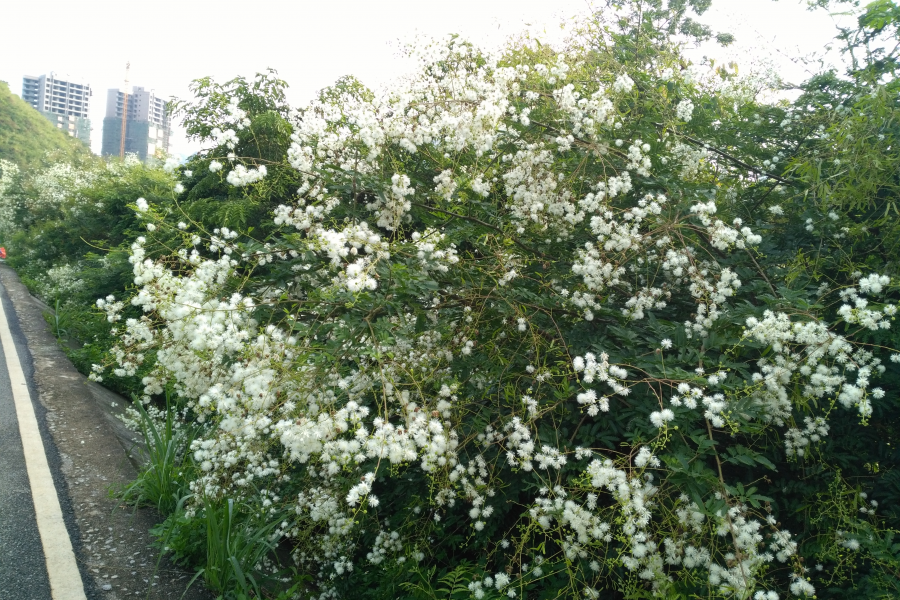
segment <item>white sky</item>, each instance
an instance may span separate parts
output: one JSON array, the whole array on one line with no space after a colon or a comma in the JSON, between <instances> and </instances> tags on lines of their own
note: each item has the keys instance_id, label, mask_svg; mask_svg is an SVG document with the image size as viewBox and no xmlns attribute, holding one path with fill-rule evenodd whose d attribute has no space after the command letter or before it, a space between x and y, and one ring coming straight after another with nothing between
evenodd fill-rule
<instances>
[{"instance_id":1,"label":"white sky","mask_svg":"<svg viewBox=\"0 0 900 600\"><path fill-rule=\"evenodd\" d=\"M209 75L222 82L237 75L249 76L271 66L290 84L289 99L298 106L342 75L353 74L369 86L379 86L408 68L397 55L398 41L408 41L418 34L437 36L455 32L487 48L524 29L556 35L561 20L588 11L589 0L352 0L311 1L157 0L137 4L124 0L42 0L38 2L16 2L4 7L0 24L0 79L9 83L12 91L20 95L22 76L54 72L91 85L92 149L99 153L107 89L123 86L126 60L131 62L130 84L155 90L159 96L189 98L188 84L192 79ZM741 55L750 60L756 55L777 61L796 81L802 80L802 70L787 64L787 57L821 50L834 34L832 18L820 12L811 15L802 0L714 0L712 10L703 18L717 30L732 31L739 39ZM170 152L183 156L199 149L176 130Z\"/></svg>"}]
</instances>

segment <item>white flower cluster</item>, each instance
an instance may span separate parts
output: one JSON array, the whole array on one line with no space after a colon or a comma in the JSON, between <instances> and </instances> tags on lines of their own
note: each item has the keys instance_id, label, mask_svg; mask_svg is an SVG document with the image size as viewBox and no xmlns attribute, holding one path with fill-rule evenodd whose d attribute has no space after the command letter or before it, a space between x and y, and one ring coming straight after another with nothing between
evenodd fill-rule
<instances>
[{"instance_id":1,"label":"white flower cluster","mask_svg":"<svg viewBox=\"0 0 900 600\"><path fill-rule=\"evenodd\" d=\"M734 295L741 286L741 282L735 273L728 268L722 269L717 279L710 280L710 271L705 268L697 269L692 266L687 269L691 283L689 287L691 295L698 301L695 319L684 323L685 331L690 339L693 335L705 336L714 323L721 315L721 308L728 298Z\"/></svg>"},{"instance_id":2,"label":"white flower cluster","mask_svg":"<svg viewBox=\"0 0 900 600\"><path fill-rule=\"evenodd\" d=\"M669 401L672 406L679 407L683 406L689 409L694 409L701 405L704 409L704 416L714 427L722 427L726 424L722 414L728 407L723 393L709 394L699 387L693 387L684 381L676 387L678 394L671 397ZM721 372L710 377L708 381L717 383L725 379L727 373Z\"/></svg>"},{"instance_id":3,"label":"white flower cluster","mask_svg":"<svg viewBox=\"0 0 900 600\"><path fill-rule=\"evenodd\" d=\"M442 272L448 272L451 266L459 262L459 258L454 244L448 244L443 248L439 248L445 238L444 234L432 229L426 229L423 233L415 232L411 236L417 250L416 255L422 267L427 270L436 270Z\"/></svg>"},{"instance_id":4,"label":"white flower cluster","mask_svg":"<svg viewBox=\"0 0 900 600\"><path fill-rule=\"evenodd\" d=\"M85 283L81 276L82 266L77 264L65 264L52 267L46 271L45 275L36 279L35 283L38 290L42 297L47 298L58 298L63 300L67 297L84 289Z\"/></svg>"},{"instance_id":5,"label":"white flower cluster","mask_svg":"<svg viewBox=\"0 0 900 600\"><path fill-rule=\"evenodd\" d=\"M728 508L727 513L717 513L716 531L719 536L730 537L734 546L734 552L724 555L729 564L722 566L714 563L709 565L709 580L711 584L716 585L723 594L745 595L754 590L756 583L754 575L766 564L777 561L784 564L796 553L798 545L787 530L774 531L765 547L763 543L765 538L761 532L764 523L747 516L747 506L735 505ZM768 523L772 525L771 515Z\"/></svg>"},{"instance_id":6,"label":"white flower cluster","mask_svg":"<svg viewBox=\"0 0 900 600\"><path fill-rule=\"evenodd\" d=\"M890 323L897 313L897 304L884 304L879 311L869 308L869 300L861 296L868 295L878 295L882 292L884 287L890 284L890 278L884 275L872 274L860 279L858 283L859 290L852 287L842 290L839 295L845 303L838 309L838 313L845 322L852 324L858 324L873 331L889 329Z\"/></svg>"},{"instance_id":7,"label":"white flower cluster","mask_svg":"<svg viewBox=\"0 0 900 600\"><path fill-rule=\"evenodd\" d=\"M173 173L177 168L180 164L177 158L173 157L168 157L165 162L163 166L163 170L168 173Z\"/></svg>"},{"instance_id":8,"label":"white flower cluster","mask_svg":"<svg viewBox=\"0 0 900 600\"><path fill-rule=\"evenodd\" d=\"M864 419L873 413L870 397L879 398L885 394L880 388L869 390L871 377L886 370L880 359L867 349L854 346L845 338L832 332L822 323L813 321L792 322L787 314L765 311L762 321L752 317L747 320L747 335L771 346L774 356L758 360L759 371L752 376L758 387L753 398L764 407L767 417L782 425L791 412L790 387L796 382L803 382L802 397L813 399L836 395L839 402L846 408L856 407ZM853 372L857 373L855 381L850 378Z\"/></svg>"},{"instance_id":9,"label":"white flower cluster","mask_svg":"<svg viewBox=\"0 0 900 600\"><path fill-rule=\"evenodd\" d=\"M505 429L508 433L505 441L507 461L511 467L520 467L527 472L533 469L532 461L534 457L535 444L532 438L530 429L519 417L515 417L505 425Z\"/></svg>"},{"instance_id":10,"label":"white flower cluster","mask_svg":"<svg viewBox=\"0 0 900 600\"><path fill-rule=\"evenodd\" d=\"M628 148L626 168L635 171L638 175L645 176L650 176L651 161L648 155L644 154L651 150L651 146L638 139Z\"/></svg>"},{"instance_id":11,"label":"white flower cluster","mask_svg":"<svg viewBox=\"0 0 900 600\"><path fill-rule=\"evenodd\" d=\"M338 289L343 289L355 294L364 290L373 290L377 288L377 281L373 275L374 266L376 261L390 256L380 235L371 230L365 221L358 225L339 231L317 227L313 228L309 237L310 247L327 255L333 268L339 270L332 280L333 285Z\"/></svg>"},{"instance_id":12,"label":"white flower cluster","mask_svg":"<svg viewBox=\"0 0 900 600\"><path fill-rule=\"evenodd\" d=\"M366 205L367 209L376 213L378 226L392 231L398 228L411 207L411 202L407 197L411 196L416 192L410 184L409 176L395 173L391 178L390 195L380 195L374 200Z\"/></svg>"},{"instance_id":13,"label":"white flower cluster","mask_svg":"<svg viewBox=\"0 0 900 600\"><path fill-rule=\"evenodd\" d=\"M761 236L754 234L750 228L742 225L742 220L738 218L733 221L734 227L741 227L740 231L726 225L721 220L710 218L718 210L714 201L695 203L691 208L691 212L696 214L709 233L711 245L720 250L727 250L733 246L743 250L748 245L758 245L762 240Z\"/></svg>"},{"instance_id":14,"label":"white flower cluster","mask_svg":"<svg viewBox=\"0 0 900 600\"><path fill-rule=\"evenodd\" d=\"M609 357L607 353L601 353L599 363L594 353L587 353L584 357L576 356L573 361L573 367L576 373L583 373L581 378L584 383L590 384L596 380L605 384L612 389L611 393L626 396L630 393L630 389L621 382L627 379L628 375L627 371L618 365L610 365L608 361ZM596 392L591 389L577 395L578 403L587 406L587 411L590 416L596 416L600 411L605 412L609 411L609 398L605 396L598 398Z\"/></svg>"},{"instance_id":15,"label":"white flower cluster","mask_svg":"<svg viewBox=\"0 0 900 600\"><path fill-rule=\"evenodd\" d=\"M807 416L804 420L805 426L803 430L793 427L788 429L785 434L785 451L788 456L804 457L809 447L813 444L820 442L829 433L829 426L823 417L818 417L814 418Z\"/></svg>"},{"instance_id":16,"label":"white flower cluster","mask_svg":"<svg viewBox=\"0 0 900 600\"><path fill-rule=\"evenodd\" d=\"M693 112L695 108L693 102L689 99L684 99L677 104L676 109L676 114L679 120L685 122L689 122L692 118Z\"/></svg>"},{"instance_id":17,"label":"white flower cluster","mask_svg":"<svg viewBox=\"0 0 900 600\"><path fill-rule=\"evenodd\" d=\"M648 530L651 520L654 503L653 498L659 490L652 482L652 477L629 476L626 471L616 468L612 461L595 459L590 463L585 472L590 479L591 487L607 491L616 502L621 522L621 530L629 541L629 553L622 557L622 561L625 567L656 587L665 581L666 577L658 544ZM597 533L607 534L599 527Z\"/></svg>"},{"instance_id":18,"label":"white flower cluster","mask_svg":"<svg viewBox=\"0 0 900 600\"><path fill-rule=\"evenodd\" d=\"M682 177L689 179L699 175L703 166L709 155L709 151L704 148L694 146L680 142L676 142L668 147L670 154L673 161L681 167L681 173ZM669 159L664 156L661 160L667 163Z\"/></svg>"},{"instance_id":19,"label":"white flower cluster","mask_svg":"<svg viewBox=\"0 0 900 600\"><path fill-rule=\"evenodd\" d=\"M434 190L437 195L446 201L452 200L458 186L453 176L453 172L449 169L446 169L433 178L434 183L437 184Z\"/></svg>"},{"instance_id":20,"label":"white flower cluster","mask_svg":"<svg viewBox=\"0 0 900 600\"><path fill-rule=\"evenodd\" d=\"M231 129L222 130L218 128L213 128L210 134L215 143L220 146L222 145L226 146L229 150L233 150L238 142L239 139L235 131Z\"/></svg>"},{"instance_id":21,"label":"white flower cluster","mask_svg":"<svg viewBox=\"0 0 900 600\"><path fill-rule=\"evenodd\" d=\"M388 532L380 531L377 536L371 551L366 555L369 562L375 565L382 563L389 554L400 554L404 552L404 545L399 533L395 531ZM402 563L405 556L399 556L397 560Z\"/></svg>"},{"instance_id":22,"label":"white flower cluster","mask_svg":"<svg viewBox=\"0 0 900 600\"><path fill-rule=\"evenodd\" d=\"M248 169L244 166L239 164L226 176L226 181L230 184L236 187L242 187L262 180L267 174L267 169L265 165L260 165L256 168Z\"/></svg>"},{"instance_id":23,"label":"white flower cluster","mask_svg":"<svg viewBox=\"0 0 900 600\"><path fill-rule=\"evenodd\" d=\"M613 88L615 92L620 93L626 93L631 91L634 86L634 82L628 75L623 73L618 76L613 84Z\"/></svg>"},{"instance_id":24,"label":"white flower cluster","mask_svg":"<svg viewBox=\"0 0 900 600\"><path fill-rule=\"evenodd\" d=\"M96 302L96 306L107 314L107 320L111 323L115 323L121 319L120 313L124 308L124 303L121 301L117 301L113 295L109 295L104 299L98 299Z\"/></svg>"},{"instance_id":25,"label":"white flower cluster","mask_svg":"<svg viewBox=\"0 0 900 600\"><path fill-rule=\"evenodd\" d=\"M11 238L21 227L21 213L28 215L57 210L68 199L73 199L77 208L81 190L91 185L104 176L113 176L135 166L133 162L119 163L103 163L82 168L64 162L54 163L42 169L31 171L20 171L18 167L8 161L0 159L0 220L0 234L6 239ZM22 175L27 176L27 193L17 193L13 184L17 177Z\"/></svg>"}]
</instances>

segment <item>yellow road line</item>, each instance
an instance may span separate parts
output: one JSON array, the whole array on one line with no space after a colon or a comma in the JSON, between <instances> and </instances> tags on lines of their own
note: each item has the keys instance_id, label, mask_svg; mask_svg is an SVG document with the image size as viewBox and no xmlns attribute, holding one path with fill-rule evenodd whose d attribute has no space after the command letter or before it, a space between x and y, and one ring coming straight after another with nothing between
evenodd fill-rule
<instances>
[{"instance_id":1,"label":"yellow road line","mask_svg":"<svg viewBox=\"0 0 900 600\"><path fill-rule=\"evenodd\" d=\"M52 600L86 600L83 585L70 539L63 518L56 490L49 467L26 381L9 327L2 302L0 302L0 341L5 355L19 427L35 510L37 525L45 557L51 592Z\"/></svg>"}]
</instances>

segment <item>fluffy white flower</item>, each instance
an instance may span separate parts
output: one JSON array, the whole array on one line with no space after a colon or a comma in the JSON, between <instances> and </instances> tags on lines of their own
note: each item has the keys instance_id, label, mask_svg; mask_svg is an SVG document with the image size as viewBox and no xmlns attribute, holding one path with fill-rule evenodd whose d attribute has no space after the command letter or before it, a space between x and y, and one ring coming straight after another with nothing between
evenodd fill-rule
<instances>
[{"instance_id":1,"label":"fluffy white flower","mask_svg":"<svg viewBox=\"0 0 900 600\"><path fill-rule=\"evenodd\" d=\"M172 173L179 165L179 160L173 157L168 157L163 166L164 171L167 173Z\"/></svg>"},{"instance_id":2,"label":"fluffy white flower","mask_svg":"<svg viewBox=\"0 0 900 600\"><path fill-rule=\"evenodd\" d=\"M669 422L673 420L675 416L673 411L670 409L664 409L660 411L654 411L650 416L650 420L653 425L658 428L662 428Z\"/></svg>"},{"instance_id":3,"label":"fluffy white flower","mask_svg":"<svg viewBox=\"0 0 900 600\"><path fill-rule=\"evenodd\" d=\"M676 107L676 114L679 120L686 122L689 122L692 118L694 109L694 105L692 101L688 99L681 100Z\"/></svg>"},{"instance_id":4,"label":"fluffy white flower","mask_svg":"<svg viewBox=\"0 0 900 600\"><path fill-rule=\"evenodd\" d=\"M262 180L267 174L267 169L265 165L260 165L256 168L248 169L244 166L239 164L226 176L226 181L236 187L242 187ZM210 167L212 171L212 163Z\"/></svg>"}]
</instances>

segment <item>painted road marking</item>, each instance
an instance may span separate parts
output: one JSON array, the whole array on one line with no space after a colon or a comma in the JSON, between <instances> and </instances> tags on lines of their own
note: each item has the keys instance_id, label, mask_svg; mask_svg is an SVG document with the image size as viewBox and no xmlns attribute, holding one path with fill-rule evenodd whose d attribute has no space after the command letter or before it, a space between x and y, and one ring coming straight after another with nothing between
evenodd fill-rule
<instances>
[{"instance_id":1,"label":"painted road marking","mask_svg":"<svg viewBox=\"0 0 900 600\"><path fill-rule=\"evenodd\" d=\"M0 301L0 342L4 351L20 432L36 516L36 520L43 549L50 583L52 600L87 600L72 546L63 518L55 486L52 478L26 381L9 327L2 301Z\"/></svg>"}]
</instances>

